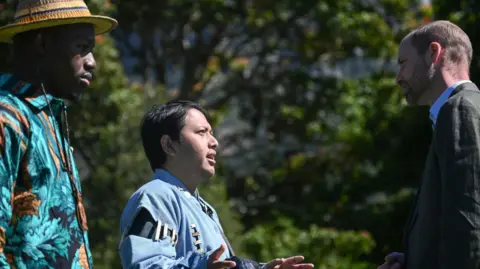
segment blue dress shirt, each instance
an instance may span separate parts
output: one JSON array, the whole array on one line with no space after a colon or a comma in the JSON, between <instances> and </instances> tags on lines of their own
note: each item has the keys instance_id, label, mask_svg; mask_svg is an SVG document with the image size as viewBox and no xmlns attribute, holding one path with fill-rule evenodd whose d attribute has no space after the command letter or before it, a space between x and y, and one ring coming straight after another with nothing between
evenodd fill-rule
<instances>
[{"instance_id":1,"label":"blue dress shirt","mask_svg":"<svg viewBox=\"0 0 480 269\"><path fill-rule=\"evenodd\" d=\"M441 108L448 100L451 94L456 87L464 83L471 82L470 80L463 80L457 82L445 90L435 102L432 106L430 110L430 120L431 118L433 124L432 126L433 128L436 123L436 121Z\"/></svg>"}]
</instances>

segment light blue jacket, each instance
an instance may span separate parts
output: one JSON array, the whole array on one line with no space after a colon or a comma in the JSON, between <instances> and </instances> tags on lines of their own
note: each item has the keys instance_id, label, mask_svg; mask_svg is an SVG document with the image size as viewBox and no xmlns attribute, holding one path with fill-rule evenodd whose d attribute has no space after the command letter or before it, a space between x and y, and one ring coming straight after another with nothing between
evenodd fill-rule
<instances>
[{"instance_id":1,"label":"light blue jacket","mask_svg":"<svg viewBox=\"0 0 480 269\"><path fill-rule=\"evenodd\" d=\"M154 178L139 189L131 196L121 216L120 227L122 237L119 247L120 256L123 268L150 269L178 269L182 268L197 269L206 269L206 263L209 255L223 243L227 244L222 235L223 231L215 210L198 195L198 191L191 195L183 183L165 170L157 169ZM135 217L142 208L148 210L158 224L154 240L134 235L125 236ZM202 203L211 208L212 218L202 210ZM232 256L228 249L222 254L220 261Z\"/></svg>"}]
</instances>

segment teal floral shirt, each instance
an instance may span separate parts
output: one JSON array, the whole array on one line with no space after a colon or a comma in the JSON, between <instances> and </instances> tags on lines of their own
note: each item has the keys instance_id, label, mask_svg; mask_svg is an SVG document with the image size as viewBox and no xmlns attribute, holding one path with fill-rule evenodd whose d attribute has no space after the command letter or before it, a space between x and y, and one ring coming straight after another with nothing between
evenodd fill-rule
<instances>
[{"instance_id":1,"label":"teal floral shirt","mask_svg":"<svg viewBox=\"0 0 480 269\"><path fill-rule=\"evenodd\" d=\"M48 94L44 95L42 89L26 83L9 74L0 74L0 236L0 268L93 268L91 254L89 249L86 220L83 209L79 176L73 160L73 152L64 136L62 115L66 107L63 101Z\"/></svg>"}]
</instances>

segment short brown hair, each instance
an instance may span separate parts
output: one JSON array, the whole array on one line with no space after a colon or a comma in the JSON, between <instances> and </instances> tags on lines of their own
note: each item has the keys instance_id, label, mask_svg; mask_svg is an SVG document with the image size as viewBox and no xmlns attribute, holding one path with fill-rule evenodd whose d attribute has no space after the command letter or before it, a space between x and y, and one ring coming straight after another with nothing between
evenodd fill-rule
<instances>
[{"instance_id":1,"label":"short brown hair","mask_svg":"<svg viewBox=\"0 0 480 269\"><path fill-rule=\"evenodd\" d=\"M453 64L460 64L465 60L469 67L471 63L473 51L471 42L467 34L458 26L446 20L440 20L429 23L418 28L409 34L413 45L419 54L425 54L432 42L438 42L446 50L445 55L447 61Z\"/></svg>"}]
</instances>

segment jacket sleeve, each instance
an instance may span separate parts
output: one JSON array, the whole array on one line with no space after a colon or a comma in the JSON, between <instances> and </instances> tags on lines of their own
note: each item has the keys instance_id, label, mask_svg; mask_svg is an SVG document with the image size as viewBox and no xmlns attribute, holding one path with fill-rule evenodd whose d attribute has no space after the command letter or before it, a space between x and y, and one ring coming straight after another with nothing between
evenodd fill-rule
<instances>
[{"instance_id":1,"label":"jacket sleeve","mask_svg":"<svg viewBox=\"0 0 480 269\"><path fill-rule=\"evenodd\" d=\"M152 198L146 195L141 198L142 200L136 210L136 216L132 222L132 224L121 230L123 237L119 247L120 255L123 269L207 269L207 260L210 252L204 253L199 253L191 251L182 256L177 255L174 234L178 236L185 236L186 231L179 231L179 226L175 211L166 201L147 201ZM147 212L148 218L141 212ZM166 236L162 236L164 228ZM155 203L155 207L144 205L151 205ZM156 228L160 225L160 228Z\"/></svg>"},{"instance_id":2,"label":"jacket sleeve","mask_svg":"<svg viewBox=\"0 0 480 269\"><path fill-rule=\"evenodd\" d=\"M12 205L13 189L15 185L15 181L18 175L21 160L26 151L28 139L28 123L25 118L11 106L5 103L0 100L0 193L0 268L10 268L6 253L6 245L8 245L7 231L12 214Z\"/></svg>"},{"instance_id":3,"label":"jacket sleeve","mask_svg":"<svg viewBox=\"0 0 480 269\"><path fill-rule=\"evenodd\" d=\"M438 266L434 266L439 269L456 268L472 269L480 267L480 110L476 105L465 99L461 99L447 102L441 109L437 122L435 133L435 143L441 175L441 205L439 245Z\"/></svg>"}]
</instances>

